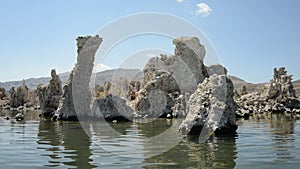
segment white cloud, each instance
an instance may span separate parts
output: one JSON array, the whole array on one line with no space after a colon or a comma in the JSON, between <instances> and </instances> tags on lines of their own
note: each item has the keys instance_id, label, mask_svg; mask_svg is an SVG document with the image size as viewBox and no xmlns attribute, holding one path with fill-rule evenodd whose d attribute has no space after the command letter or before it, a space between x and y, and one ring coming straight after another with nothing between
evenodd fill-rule
<instances>
[{"instance_id":1,"label":"white cloud","mask_svg":"<svg viewBox=\"0 0 300 169\"><path fill-rule=\"evenodd\" d=\"M211 11L212 13L212 9L206 4L204 3L200 3L196 5L198 8L198 9L195 14L196 15L201 15L203 17L207 17L210 13Z\"/></svg>"},{"instance_id":2,"label":"white cloud","mask_svg":"<svg viewBox=\"0 0 300 169\"><path fill-rule=\"evenodd\" d=\"M146 56L149 58L157 57L159 55L153 54L147 54Z\"/></svg>"},{"instance_id":3,"label":"white cloud","mask_svg":"<svg viewBox=\"0 0 300 169\"><path fill-rule=\"evenodd\" d=\"M175 0L180 3L184 1L185 0Z\"/></svg>"},{"instance_id":4,"label":"white cloud","mask_svg":"<svg viewBox=\"0 0 300 169\"><path fill-rule=\"evenodd\" d=\"M94 69L94 72L100 72L108 70L111 70L112 68L106 65L102 64L97 64Z\"/></svg>"}]
</instances>

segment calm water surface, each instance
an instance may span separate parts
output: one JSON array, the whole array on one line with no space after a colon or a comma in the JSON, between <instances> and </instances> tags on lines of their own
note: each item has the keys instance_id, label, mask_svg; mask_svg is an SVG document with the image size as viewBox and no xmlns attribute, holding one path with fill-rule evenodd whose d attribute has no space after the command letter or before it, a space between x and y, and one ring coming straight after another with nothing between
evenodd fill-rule
<instances>
[{"instance_id":1,"label":"calm water surface","mask_svg":"<svg viewBox=\"0 0 300 169\"><path fill-rule=\"evenodd\" d=\"M150 123L141 123L133 122L112 124L110 125L122 135L117 138L103 137L95 128L106 130L105 126L98 123L91 126L91 137L89 137L78 122L51 122L42 120L38 116L39 112L26 112L24 121L18 122L13 119L5 120L4 116L13 116L16 114L9 112L2 112L0 115L0 168L106 168L190 168L269 168L299 168L300 164L300 120L279 115L253 117L249 120L242 120L238 121L239 127L237 137L216 137L202 144L183 139L179 144L164 153L150 157L145 157L143 152L146 148L144 142L146 138L154 136L166 130L170 125L177 121L170 121L163 119ZM115 154L123 154L132 155L140 158L130 158ZM101 139L103 145L99 146L99 139Z\"/></svg>"}]
</instances>

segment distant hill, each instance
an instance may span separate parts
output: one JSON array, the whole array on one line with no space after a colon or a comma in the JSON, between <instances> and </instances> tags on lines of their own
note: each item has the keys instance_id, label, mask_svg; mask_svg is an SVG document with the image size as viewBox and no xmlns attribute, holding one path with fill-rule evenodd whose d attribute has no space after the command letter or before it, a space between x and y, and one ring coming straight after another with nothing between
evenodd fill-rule
<instances>
[{"instance_id":1,"label":"distant hill","mask_svg":"<svg viewBox=\"0 0 300 169\"><path fill-rule=\"evenodd\" d=\"M229 76L229 77L232 81L234 86L237 91L242 90L240 89L244 86L246 86L247 90L249 93L260 90L264 87L265 84L267 84L267 83L263 83L255 84L249 83L235 76ZM300 79L293 82L294 89L296 90L296 96L299 97L300 97Z\"/></svg>"},{"instance_id":2,"label":"distant hill","mask_svg":"<svg viewBox=\"0 0 300 169\"><path fill-rule=\"evenodd\" d=\"M300 97L300 79L293 82L294 89L296 90L296 92L297 97Z\"/></svg>"},{"instance_id":3,"label":"distant hill","mask_svg":"<svg viewBox=\"0 0 300 169\"><path fill-rule=\"evenodd\" d=\"M141 78L142 77L142 73L140 70L136 69L115 69L111 70L108 70L94 74L94 79L97 85L98 84L103 85L105 81L109 81L118 80L119 78L123 78L129 80L136 80ZM248 93L252 92L257 91L263 88L263 86L268 83L264 83L256 84L249 83L235 76L230 76L229 74L229 77L232 81L235 88L238 92L243 86L246 86ZM43 77L39 78L34 78L26 79L25 82L28 87L32 90L37 88L36 87L40 84L45 84L49 82L50 78L51 77ZM0 82L0 87L3 87L8 91L12 86L17 87L23 84L21 79L20 81ZM293 82L294 88L296 91L297 97L300 97L300 80L297 80ZM63 85L68 80L70 72L66 72L66 73L59 74Z\"/></svg>"},{"instance_id":4,"label":"distant hill","mask_svg":"<svg viewBox=\"0 0 300 169\"><path fill-rule=\"evenodd\" d=\"M240 89L244 86L246 86L248 93L249 93L261 90L264 86L264 85L268 83L261 83L257 84L249 83L235 76L230 76L229 74L229 77L232 81L234 86L237 91L242 90Z\"/></svg>"},{"instance_id":5,"label":"distant hill","mask_svg":"<svg viewBox=\"0 0 300 169\"><path fill-rule=\"evenodd\" d=\"M49 77L41 77L39 78L35 78L25 79L25 83L27 87L31 90L36 89L36 87L40 84L45 84L49 82L51 78ZM21 81L16 81L0 82L0 86L5 88L7 92L11 87L18 87L22 85L23 80L19 80ZM59 75L63 83L64 84L68 78L69 77L69 73L63 73Z\"/></svg>"},{"instance_id":6,"label":"distant hill","mask_svg":"<svg viewBox=\"0 0 300 169\"><path fill-rule=\"evenodd\" d=\"M99 85L105 84L103 83L107 81L111 81L114 79L118 79L122 77L123 78L129 80L134 80L138 79L142 77L142 73L140 70L136 69L114 69L112 70L108 70L94 74L92 77L94 77L93 81L94 80L96 79L96 84L101 84ZM27 87L31 90L34 90L40 84L46 84L50 81L51 77L42 77L40 78L35 78L25 79L25 83ZM19 81L0 82L0 87L4 87L7 92L12 86L16 87L21 86L23 81L21 80ZM67 73L58 74L63 84L68 80L70 73L71 72L65 72Z\"/></svg>"}]
</instances>

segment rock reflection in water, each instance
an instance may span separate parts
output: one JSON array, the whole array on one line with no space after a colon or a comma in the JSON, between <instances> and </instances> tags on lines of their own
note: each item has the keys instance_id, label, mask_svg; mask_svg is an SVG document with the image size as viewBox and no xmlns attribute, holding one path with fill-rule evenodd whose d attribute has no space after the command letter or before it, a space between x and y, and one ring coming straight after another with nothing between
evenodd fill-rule
<instances>
[{"instance_id":1,"label":"rock reflection in water","mask_svg":"<svg viewBox=\"0 0 300 169\"><path fill-rule=\"evenodd\" d=\"M248 120L239 120L239 126L241 126L238 131L239 135L237 142L239 152L245 152L243 153L239 153L239 157L237 160L237 167L253 168L253 163L256 163L257 166L264 166L264 168L284 168L288 167L294 168L296 163L298 163L299 151L299 135L294 131L300 130L296 128L299 126L299 121L297 121L295 117L287 115L283 113L269 113L267 114L258 114L252 117Z\"/></svg>"},{"instance_id":2,"label":"rock reflection in water","mask_svg":"<svg viewBox=\"0 0 300 169\"><path fill-rule=\"evenodd\" d=\"M168 150L177 144L179 139L181 139L180 134L178 131L179 122L166 119L146 119L140 119L133 122L111 123L106 123L102 121L94 122L90 124L91 136L93 142L106 151L111 153L115 155L119 155L123 157L138 158L142 160L147 157L159 154L164 150ZM84 123L85 128L89 128Z\"/></svg>"},{"instance_id":3,"label":"rock reflection in water","mask_svg":"<svg viewBox=\"0 0 300 169\"><path fill-rule=\"evenodd\" d=\"M40 168L47 167L70 168L92 168L96 167L103 168L202 168L247 168L251 169L256 168L299 168L300 134L300 121L292 116L287 116L284 114L272 114L251 116L249 120L241 119L237 121L239 125L238 134L237 138L229 137L215 137L202 144L181 138L181 142L174 147L168 150L164 150L162 154L149 156L149 152L162 152L163 144L175 138L168 135L164 137L164 142L160 141L147 143L147 139L159 135L172 128L177 119L168 120L166 119L157 119L157 121L150 122L146 120L122 123L109 123L110 129L102 122L98 121L82 126L89 131L90 138L87 136L80 123L76 122L58 122L44 121L38 117L39 112L24 112L25 117L23 121L16 121L13 117L19 112L2 111L0 115L0 162L2 168ZM117 131L117 136L110 132L111 130ZM150 145L157 145L159 146L155 149ZM7 116L12 118L6 120ZM174 127L177 132L178 128ZM126 155L121 156L117 154Z\"/></svg>"},{"instance_id":4,"label":"rock reflection in water","mask_svg":"<svg viewBox=\"0 0 300 169\"><path fill-rule=\"evenodd\" d=\"M159 165L159 168L168 168L172 167L177 168L224 168L228 169L230 168L234 168L236 164L235 160L237 157L237 152L236 145L234 137L215 137L202 144L191 142L190 141L186 142L182 142L173 148L166 152L160 155L145 159L144 163L149 164L143 168L155 168Z\"/></svg>"},{"instance_id":5,"label":"rock reflection in water","mask_svg":"<svg viewBox=\"0 0 300 169\"><path fill-rule=\"evenodd\" d=\"M277 154L277 158L276 161L279 162L286 162L290 160L288 159L294 159L295 155L290 151L295 148L294 146L295 138L294 134L295 134L294 130L295 126L295 120L293 117L289 117L284 114L280 113L282 114L276 114L272 115L270 119L271 133L272 140L274 149L275 149L275 153Z\"/></svg>"},{"instance_id":6,"label":"rock reflection in water","mask_svg":"<svg viewBox=\"0 0 300 169\"><path fill-rule=\"evenodd\" d=\"M69 166L81 168L92 168L96 167L91 164L92 160L90 158L91 154L90 145L90 139L81 127L80 123L76 122L64 122L58 123L60 122L55 123L47 121L41 121L39 126L38 143L39 144L38 149L44 149L46 153L43 153L43 156L47 156L50 158L47 165L46 163L44 166L54 167L59 166Z\"/></svg>"}]
</instances>

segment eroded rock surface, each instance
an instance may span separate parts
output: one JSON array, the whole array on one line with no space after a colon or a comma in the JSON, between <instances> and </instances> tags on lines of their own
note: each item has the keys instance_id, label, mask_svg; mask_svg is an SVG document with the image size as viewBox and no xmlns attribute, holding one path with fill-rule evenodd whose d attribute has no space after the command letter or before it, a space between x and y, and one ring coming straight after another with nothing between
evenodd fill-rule
<instances>
[{"instance_id":1,"label":"eroded rock surface","mask_svg":"<svg viewBox=\"0 0 300 169\"><path fill-rule=\"evenodd\" d=\"M287 74L287 72L284 67L278 69L274 67L274 72L273 79L270 80L269 84L266 85L262 91L258 91L251 93L245 93L240 97L236 98L236 101L238 104L239 109L236 113L237 117L248 117L254 113L264 113L279 112L294 113L299 112L300 106L300 99L296 98L296 94L292 82L292 75Z\"/></svg>"},{"instance_id":2,"label":"eroded rock surface","mask_svg":"<svg viewBox=\"0 0 300 169\"><path fill-rule=\"evenodd\" d=\"M5 88L0 87L0 100L3 100L6 96L6 92Z\"/></svg>"},{"instance_id":3,"label":"eroded rock surface","mask_svg":"<svg viewBox=\"0 0 300 169\"><path fill-rule=\"evenodd\" d=\"M59 77L56 73L56 70L54 69L52 70L51 71L51 78L52 78L48 84L44 85L40 85L37 87L37 91L39 99L40 106L43 116L48 117L52 117L57 109L59 105L59 103L62 93L62 86L61 81Z\"/></svg>"},{"instance_id":4,"label":"eroded rock surface","mask_svg":"<svg viewBox=\"0 0 300 169\"><path fill-rule=\"evenodd\" d=\"M97 35L93 36L80 37L76 38L78 50L77 62L70 76L68 81L64 87L64 92L63 97L59 106L57 113L60 119L65 120L76 120L78 116L85 116L90 114L91 112L90 106L92 97L89 86L91 76L94 64L94 58L99 46L102 42L102 38Z\"/></svg>"},{"instance_id":5,"label":"eroded rock surface","mask_svg":"<svg viewBox=\"0 0 300 169\"><path fill-rule=\"evenodd\" d=\"M216 64L206 67L206 69L208 73L209 76L211 76L215 74L220 75L227 75L227 69L221 65L219 64Z\"/></svg>"},{"instance_id":6,"label":"eroded rock surface","mask_svg":"<svg viewBox=\"0 0 300 169\"><path fill-rule=\"evenodd\" d=\"M23 82L23 84L16 89L13 86L9 91L9 95L10 103L9 103L11 108L17 108L25 105L25 103L27 103L29 99L28 97L29 95L29 90L25 83L24 79Z\"/></svg>"},{"instance_id":7,"label":"eroded rock surface","mask_svg":"<svg viewBox=\"0 0 300 169\"><path fill-rule=\"evenodd\" d=\"M139 115L147 115L155 117L185 116L185 94L194 92L196 90L198 83L201 83L208 75L205 67L203 61L206 52L204 46L200 44L199 39L195 37L182 37L173 40L173 44L176 46L174 55L169 56L162 54L158 57L151 58L147 63L143 71L144 76L141 82L140 90L133 101L134 108Z\"/></svg>"},{"instance_id":8,"label":"eroded rock surface","mask_svg":"<svg viewBox=\"0 0 300 169\"><path fill-rule=\"evenodd\" d=\"M194 134L198 135L205 128L209 130L208 133L211 134L215 133L216 134L235 134L237 127L235 123L235 117L236 105L233 99L233 85L231 81L227 76L215 74L204 80L204 82L200 84L195 92L191 95L189 100L187 104L187 117L180 126L180 131L184 134Z\"/></svg>"},{"instance_id":9,"label":"eroded rock surface","mask_svg":"<svg viewBox=\"0 0 300 169\"><path fill-rule=\"evenodd\" d=\"M128 121L133 119L133 110L125 103L127 102L126 99L110 94L104 98L98 98L94 100L93 107L93 112L92 116L105 119L111 121L115 120L122 121Z\"/></svg>"},{"instance_id":10,"label":"eroded rock surface","mask_svg":"<svg viewBox=\"0 0 300 169\"><path fill-rule=\"evenodd\" d=\"M8 106L9 104L9 98L7 96L5 88L0 87L0 108L4 108Z\"/></svg>"}]
</instances>

